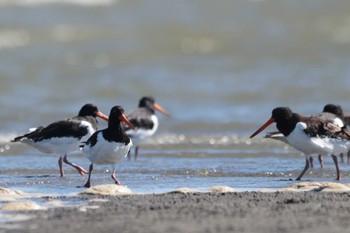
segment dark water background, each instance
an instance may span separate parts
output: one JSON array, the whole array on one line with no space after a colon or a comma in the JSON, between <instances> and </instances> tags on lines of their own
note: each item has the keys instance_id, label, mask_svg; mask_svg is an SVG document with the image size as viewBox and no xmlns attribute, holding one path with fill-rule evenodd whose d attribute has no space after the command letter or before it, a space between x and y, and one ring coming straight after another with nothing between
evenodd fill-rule
<instances>
[{"instance_id":1,"label":"dark water background","mask_svg":"<svg viewBox=\"0 0 350 233\"><path fill-rule=\"evenodd\" d=\"M350 1L290 0L283 1L265 0L212 1L206 0L156 0L84 1L14 0L0 2L0 186L32 192L65 194L80 191L77 187L85 182L86 177L81 177L66 166L67 176L61 179L58 174L57 156L43 154L28 146L8 143L14 136L24 133L30 128L75 115L83 104L90 102L97 104L100 110L108 114L113 105L122 105L127 111L136 108L139 98L145 95L153 95L159 104L173 115L170 119L160 115L160 128L156 135L140 149L140 159L136 161L123 160L118 167L118 176L122 183L137 192L154 192L167 191L186 186L203 190L216 185L225 185L244 190L268 187L272 188L288 186L303 168L304 160L300 153L280 143L261 139L248 140L249 135L270 117L271 111L275 106L290 106L294 111L309 114L320 112L326 103L341 104L345 111L350 111ZM305 180L332 181L335 177L335 169L329 156L324 169L320 169L317 163L311 174L305 174ZM108 166L95 166L92 184L110 183ZM90 162L81 154L72 154L71 160L87 168ZM340 164L345 182L349 182L349 164ZM105 123L101 122L100 127L106 127Z\"/></svg>"}]
</instances>

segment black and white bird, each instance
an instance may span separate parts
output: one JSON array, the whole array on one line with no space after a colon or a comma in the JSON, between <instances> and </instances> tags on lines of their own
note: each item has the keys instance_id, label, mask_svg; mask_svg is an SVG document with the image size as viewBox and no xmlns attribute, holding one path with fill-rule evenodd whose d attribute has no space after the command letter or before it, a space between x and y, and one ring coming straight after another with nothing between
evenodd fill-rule
<instances>
[{"instance_id":1,"label":"black and white bird","mask_svg":"<svg viewBox=\"0 0 350 233\"><path fill-rule=\"evenodd\" d=\"M44 153L53 153L61 155L58 161L61 177L64 177L63 162L73 167L82 175L87 173L87 171L81 167L69 161L67 157L67 154L72 151L78 150L82 140L85 140L91 136L97 129L97 123L96 116L108 121L108 117L97 109L95 104L85 104L80 110L77 116L52 123L47 126L40 126L21 136L16 137L12 142L21 142L29 145Z\"/></svg>"},{"instance_id":2,"label":"black and white bird","mask_svg":"<svg viewBox=\"0 0 350 233\"><path fill-rule=\"evenodd\" d=\"M147 140L157 131L159 124L158 118L155 114L155 109L167 116L171 115L165 111L161 106L156 103L154 97L144 97L140 99L139 104L137 109L126 115L127 119L134 125L135 129L126 126L125 128L126 132L132 140L135 147L135 160L137 159L139 147ZM129 152L128 157L130 161L130 154Z\"/></svg>"},{"instance_id":3,"label":"black and white bird","mask_svg":"<svg viewBox=\"0 0 350 233\"><path fill-rule=\"evenodd\" d=\"M114 106L111 110L109 117L108 127L102 130L97 131L85 142L81 146L83 153L87 156L91 163L89 167L89 172L88 179L84 186L85 187L90 187L91 185L90 181L93 168L93 164L112 165L112 174L111 176L115 183L119 185L120 183L115 176L115 172L117 163L124 157L126 157L132 145L132 142L128 135L125 132L121 124L123 122L128 125L131 129L135 127L127 119L124 114L124 109L119 106Z\"/></svg>"},{"instance_id":4,"label":"black and white bird","mask_svg":"<svg viewBox=\"0 0 350 233\"><path fill-rule=\"evenodd\" d=\"M332 122L336 125L341 128L346 127L344 120L344 116L343 111L340 105L330 104L326 104L328 105L325 105L322 112L312 116L317 117L319 117L325 119L323 120L328 120ZM274 131L276 132L270 132L265 135L265 138L268 138L278 140L283 142L287 144L289 144L287 140L283 135L283 134L278 131ZM318 155L318 159L321 167L322 169L324 167L323 158L322 154ZM311 155L310 158L310 166L313 167L313 159ZM340 154L341 159L343 160L342 154Z\"/></svg>"},{"instance_id":5,"label":"black and white bird","mask_svg":"<svg viewBox=\"0 0 350 233\"><path fill-rule=\"evenodd\" d=\"M304 153L305 157L305 166L302 172L297 178L299 181L310 166L309 158L312 154L331 155L336 165L337 173L337 179L340 180L340 174L336 154L344 153L348 151L350 147L350 133L347 129L338 126L328 119L314 116L308 117L302 116L293 112L289 107L278 107L273 110L271 118L253 134L249 137L251 138L257 135L271 124L276 123L277 128L286 138L289 144L298 150Z\"/></svg>"}]
</instances>

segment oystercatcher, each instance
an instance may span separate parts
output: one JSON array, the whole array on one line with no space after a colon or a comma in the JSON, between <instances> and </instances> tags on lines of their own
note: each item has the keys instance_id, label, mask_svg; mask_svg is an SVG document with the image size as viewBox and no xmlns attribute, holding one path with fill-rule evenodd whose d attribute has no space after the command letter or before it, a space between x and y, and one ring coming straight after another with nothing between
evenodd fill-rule
<instances>
[{"instance_id":1,"label":"oystercatcher","mask_svg":"<svg viewBox=\"0 0 350 233\"><path fill-rule=\"evenodd\" d=\"M309 156L313 154L319 154L323 155L332 154L333 159L336 164L338 180L340 179L339 173L339 169L337 165L337 160L335 154L339 154L348 151L350 146L350 133L345 127L341 128L328 119L313 116L309 117L302 116L296 113L293 113L291 109L287 107L277 107L272 112L272 117L254 133L249 137L252 138L269 126L271 123L276 123L277 128L286 138L289 144L305 154L305 167L296 180L300 180L309 167Z\"/></svg>"},{"instance_id":2,"label":"oystercatcher","mask_svg":"<svg viewBox=\"0 0 350 233\"><path fill-rule=\"evenodd\" d=\"M161 106L155 103L155 99L152 97L142 97L139 102L138 109L126 115L127 119L135 126L135 130L128 127L125 128L126 132L132 140L135 147L135 160L137 159L139 146L141 145L155 133L158 128L159 124L157 116L155 114L155 109L167 116L171 115L165 111ZM131 157L129 152L128 157L129 161Z\"/></svg>"},{"instance_id":3,"label":"oystercatcher","mask_svg":"<svg viewBox=\"0 0 350 233\"><path fill-rule=\"evenodd\" d=\"M124 109L119 106L114 106L111 110L109 117L108 127L102 130L97 131L85 142L81 146L83 153L87 156L91 163L89 167L89 172L88 179L84 186L85 187L91 187L90 181L93 168L93 164L108 164L112 165L112 173L111 177L116 182L114 183L119 185L120 183L115 176L115 169L116 165L121 159L127 155L132 145L132 142L128 135L125 132L121 124L122 121L128 125L132 130L134 127L127 119L124 114Z\"/></svg>"},{"instance_id":4,"label":"oystercatcher","mask_svg":"<svg viewBox=\"0 0 350 233\"><path fill-rule=\"evenodd\" d=\"M342 128L342 127L346 127L344 123L344 116L343 111L340 105L330 104L326 104L328 105L325 105L322 112L312 116L324 118L326 120L332 121L334 124ZM287 140L283 135L283 134L278 131L276 132L270 132L265 135L265 138L269 138L281 141L287 143L285 144L289 144ZM322 169L324 166L323 161L323 157L321 154L317 156L321 167ZM313 159L311 155L310 157L310 163L311 169L313 166ZM342 159L342 154L340 154L340 155Z\"/></svg>"},{"instance_id":5,"label":"oystercatcher","mask_svg":"<svg viewBox=\"0 0 350 233\"><path fill-rule=\"evenodd\" d=\"M77 116L52 123L45 127L44 126L40 126L28 133L13 139L12 142L21 142L29 145L45 153L55 153L61 155L58 161L61 177L64 177L63 162L73 167L82 175L88 173L85 169L69 161L68 162L67 153L79 149L79 146L82 140L85 140L93 134L97 129L97 123L96 116L108 121L108 117L97 109L95 104L85 104L79 112Z\"/></svg>"}]
</instances>

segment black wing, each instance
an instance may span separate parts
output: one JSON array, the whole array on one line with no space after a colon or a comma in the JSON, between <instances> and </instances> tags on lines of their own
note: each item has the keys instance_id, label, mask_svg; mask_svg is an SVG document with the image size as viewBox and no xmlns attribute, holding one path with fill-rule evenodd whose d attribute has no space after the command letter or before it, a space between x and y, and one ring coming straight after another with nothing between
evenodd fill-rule
<instances>
[{"instance_id":1,"label":"black wing","mask_svg":"<svg viewBox=\"0 0 350 233\"><path fill-rule=\"evenodd\" d=\"M150 111L145 108L139 108L126 116L129 121L133 124L136 129L140 128L145 129L151 129L154 127L154 123L152 120L152 115L153 115ZM127 125L123 124L125 131L130 130L130 129Z\"/></svg>"},{"instance_id":2,"label":"black wing","mask_svg":"<svg viewBox=\"0 0 350 233\"><path fill-rule=\"evenodd\" d=\"M81 142L84 144L80 145L80 148L83 148L85 145L90 146L94 146L97 142L98 133L102 131L103 130L98 130L100 131L97 131L89 137L89 139L85 142Z\"/></svg>"},{"instance_id":3,"label":"black wing","mask_svg":"<svg viewBox=\"0 0 350 233\"><path fill-rule=\"evenodd\" d=\"M344 127L340 127L333 122L333 121L329 119L325 119L321 118L311 117L307 122L308 127L304 130L306 134L310 135L310 136L314 137L318 136L322 138L326 137L339 139L346 140L350 140L350 132Z\"/></svg>"},{"instance_id":4,"label":"black wing","mask_svg":"<svg viewBox=\"0 0 350 233\"><path fill-rule=\"evenodd\" d=\"M51 124L45 127L39 127L34 131L24 135L15 138L13 141L20 141L22 138L26 138L31 139L34 141L39 141L52 138L55 137L75 137L80 139L88 133L87 127L83 127L80 125L81 121L70 120L66 120L64 121L58 121Z\"/></svg>"}]
</instances>

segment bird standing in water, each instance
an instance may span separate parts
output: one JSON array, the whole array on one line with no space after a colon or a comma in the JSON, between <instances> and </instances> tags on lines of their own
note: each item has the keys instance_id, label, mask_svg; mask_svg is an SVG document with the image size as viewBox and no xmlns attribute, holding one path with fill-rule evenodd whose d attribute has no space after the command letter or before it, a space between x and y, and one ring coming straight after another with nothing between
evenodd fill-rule
<instances>
[{"instance_id":1,"label":"bird standing in water","mask_svg":"<svg viewBox=\"0 0 350 233\"><path fill-rule=\"evenodd\" d=\"M328 120L332 122L336 125L341 128L346 127L344 120L344 116L343 111L340 105L330 104L326 104L328 105L325 105L322 112L312 116L317 117L319 117L325 119L323 120ZM283 135L283 134L278 131L276 132L271 132L266 135L265 134L265 138L269 138L281 141L286 143L289 144L287 140ZM318 159L321 167L322 169L324 167L323 158L322 154L318 155ZM313 159L311 155L310 157L310 165L312 169L313 167ZM342 154L340 154L341 160L342 158Z\"/></svg>"},{"instance_id":2,"label":"bird standing in water","mask_svg":"<svg viewBox=\"0 0 350 233\"><path fill-rule=\"evenodd\" d=\"M277 128L286 138L289 144L305 154L305 166L302 172L297 178L299 181L308 169L310 165L309 157L313 154L317 154L326 155L331 154L336 166L337 172L337 180L340 180L340 174L336 154L347 152L350 146L350 132L345 128L341 128L328 119L325 119L321 117L305 117L291 111L291 109L287 107L278 107L273 110L271 118L254 133L249 137L252 138L268 127L271 123L276 123Z\"/></svg>"},{"instance_id":3,"label":"bird standing in water","mask_svg":"<svg viewBox=\"0 0 350 233\"><path fill-rule=\"evenodd\" d=\"M138 107L136 110L126 115L127 119L133 124L135 128L133 129L127 126L125 128L126 132L132 140L135 147L135 160L137 159L139 147L148 139L155 133L158 128L159 124L158 118L155 114L155 109L167 116L171 115L165 111L161 106L156 103L154 97L144 97L140 99ZM129 152L128 157L130 161L131 156Z\"/></svg>"},{"instance_id":4,"label":"bird standing in water","mask_svg":"<svg viewBox=\"0 0 350 233\"><path fill-rule=\"evenodd\" d=\"M121 124L123 122L128 125L131 129L135 127L127 119L124 114L124 109L119 106L114 106L111 110L109 117L108 127L102 130L97 131L85 142L81 145L83 153L87 156L91 163L89 167L89 174L88 179L84 186L85 187L90 187L91 185L90 179L93 168L93 164L106 164L112 166L112 171L111 178L114 180L115 184L120 184L115 175L116 166L119 161L128 154L132 145L132 142L129 137L125 132Z\"/></svg>"},{"instance_id":5,"label":"bird standing in water","mask_svg":"<svg viewBox=\"0 0 350 233\"><path fill-rule=\"evenodd\" d=\"M108 121L108 117L97 109L95 104L85 104L79 112L77 116L52 123L45 127L43 126L38 127L31 132L15 138L12 142L21 142L29 145L45 153L51 153L60 154L60 157L58 161L61 177L64 177L63 162L73 167L82 175L88 173L85 169L69 161L68 162L67 153L79 149L79 146L82 140L85 140L91 136L97 129L97 123L96 116Z\"/></svg>"}]
</instances>

